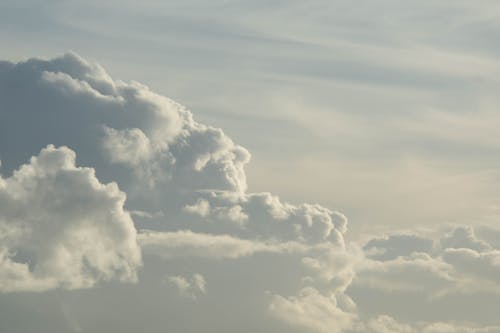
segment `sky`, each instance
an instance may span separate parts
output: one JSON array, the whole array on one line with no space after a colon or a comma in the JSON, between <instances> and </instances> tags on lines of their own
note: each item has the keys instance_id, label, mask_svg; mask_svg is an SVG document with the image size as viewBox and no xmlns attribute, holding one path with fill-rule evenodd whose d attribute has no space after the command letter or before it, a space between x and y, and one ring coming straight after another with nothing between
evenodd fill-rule
<instances>
[{"instance_id":1,"label":"sky","mask_svg":"<svg viewBox=\"0 0 500 333\"><path fill-rule=\"evenodd\" d=\"M497 308L500 301L499 153L499 71L500 2L492 1L410 1L376 0L246 1L214 0L155 1L1 0L0 5L0 173L0 332L69 332L274 332L309 333L500 332Z\"/></svg>"}]
</instances>

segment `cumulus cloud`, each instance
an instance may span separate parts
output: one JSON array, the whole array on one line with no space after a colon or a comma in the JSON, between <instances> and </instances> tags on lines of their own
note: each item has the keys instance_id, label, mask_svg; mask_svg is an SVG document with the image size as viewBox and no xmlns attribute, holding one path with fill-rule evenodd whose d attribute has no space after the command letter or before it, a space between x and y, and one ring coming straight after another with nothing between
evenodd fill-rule
<instances>
[{"instance_id":1,"label":"cumulus cloud","mask_svg":"<svg viewBox=\"0 0 500 333\"><path fill-rule=\"evenodd\" d=\"M10 127L3 121L1 126L2 138L19 139L20 151L18 155L10 149L3 139L0 150L10 169L48 143L60 145L65 144L83 154L82 160L101 169L116 169L117 165L133 171L133 175L150 186L164 182L170 179L188 189L217 188L240 191L246 190L246 183L243 168L249 158L248 152L235 144L220 130L197 123L193 120L190 112L172 100L154 93L139 83L126 83L111 79L100 66L89 63L75 54L69 53L62 57L49 60L33 59L15 64L7 62L0 63L0 79L2 103L2 116L9 121ZM19 127L30 133L29 139L20 131ZM61 123L65 126L54 126Z\"/></svg>"},{"instance_id":2,"label":"cumulus cloud","mask_svg":"<svg viewBox=\"0 0 500 333\"><path fill-rule=\"evenodd\" d=\"M359 271L357 283L370 285L374 287L392 290L403 289L415 291L419 290L428 293L432 293L436 296L452 291L465 293L485 289L491 292L498 292L497 282L499 275L499 251L491 246L488 242L476 236L473 227L467 227L459 226L447 231L436 239L428 235L408 234L395 234L380 238L369 240L364 247L365 252L369 260L365 261Z\"/></svg>"},{"instance_id":3,"label":"cumulus cloud","mask_svg":"<svg viewBox=\"0 0 500 333\"><path fill-rule=\"evenodd\" d=\"M250 193L242 195L232 192L207 191L198 194L202 197L192 204L184 207L184 211L196 217L200 217L205 221L212 221L214 231L218 227L223 226L225 230L230 230L234 233L246 237L263 237L288 241L299 241L312 244L323 241L328 241L343 246L344 242L343 236L347 229L347 218L339 212L335 212L317 204L308 204L294 205L283 202L276 196L269 193Z\"/></svg>"},{"instance_id":4,"label":"cumulus cloud","mask_svg":"<svg viewBox=\"0 0 500 333\"><path fill-rule=\"evenodd\" d=\"M70 52L62 57L49 60L33 59L15 64L7 62L0 63L0 97L2 101L0 111L4 120L0 125L0 156L5 161L4 170L8 173L47 144L66 145L76 151L82 164L94 167L99 177L106 181L116 181L128 196L127 205L134 211L155 212L164 211L167 216L155 219L156 227L171 230L194 228L200 231L223 234L229 232L247 237L262 237L314 242L322 240L341 242L346 228L346 217L321 206L312 204L291 205L268 193L248 193L244 168L250 158L248 151L235 143L220 129L200 124L194 120L190 111L166 97L154 93L147 87L135 82L127 83L113 79L98 65L92 64ZM6 143L17 141L16 150ZM174 217L167 223L159 222ZM19 128L30 134L26 135Z\"/></svg>"},{"instance_id":5,"label":"cumulus cloud","mask_svg":"<svg viewBox=\"0 0 500 333\"><path fill-rule=\"evenodd\" d=\"M446 321L405 316L390 307L390 297L406 301L399 308L413 314L406 306L419 306L484 292L499 295L500 249L491 232L479 232L469 227L457 227L431 234L415 232L394 233L380 237L371 236L362 245L346 241L347 219L343 214L314 203L291 204L270 193L248 192L245 169L251 155L219 129L197 122L186 108L136 82L125 82L111 78L103 68L71 53L51 60L33 59L18 63L0 62L0 152L3 174L0 178L0 292L88 288L101 281L137 281L137 277L165 282L179 291L181 296L200 300L211 297L230 309L235 306L260 313L262 322L273 318L273 325L295 332L446 332L451 330L469 332L491 332L496 326L459 323L458 318L442 307ZM179 274L176 270L185 271L185 265L193 265L194 275ZM370 308L374 293L383 297L377 306ZM211 292L207 294L205 276L210 282ZM144 270L139 272L144 258Z\"/></svg>"},{"instance_id":6,"label":"cumulus cloud","mask_svg":"<svg viewBox=\"0 0 500 333\"><path fill-rule=\"evenodd\" d=\"M76 153L65 147L57 148L49 145L35 157L15 171L11 177L0 178L0 238L1 242L0 291L41 291L61 286L72 289L90 287L98 281L115 279L125 281L135 281L137 269L141 262L141 254L136 239L136 232L129 214L123 208L125 194L119 190L115 183L103 184L95 177L94 169L75 166Z\"/></svg>"},{"instance_id":7,"label":"cumulus cloud","mask_svg":"<svg viewBox=\"0 0 500 333\"><path fill-rule=\"evenodd\" d=\"M303 290L317 290L317 295L304 298L308 302L336 292L344 304L352 304L348 297L340 294L352 278L352 266L348 262L344 236L347 229L347 219L342 214L316 204L291 204L270 193L248 193L244 168L250 158L248 151L235 143L221 130L196 122L186 108L136 82L127 83L112 79L103 68L71 53L51 60L33 59L18 63L0 62L0 114L5 121L0 122L0 152L6 175L16 177L16 168L48 144L66 145L76 152L79 163L93 168L92 177L115 185L105 185L116 190L118 208L103 207L105 200L91 201L87 210L80 211L83 205L76 189L66 188L73 195L65 195L62 207L76 219L82 214L90 214L92 204L111 214L118 210L130 235L109 228L96 235L88 234L75 227L76 236L63 232L67 237L81 237L90 243L64 249L67 257L62 265L75 270L65 275L47 270L39 257L35 265L26 256L40 251L24 251L24 239L12 236L3 236L18 241L1 254L5 276L12 276L12 271L25 267L16 277L26 274L25 280L32 276L41 281L45 274L58 276L61 281L39 289L88 287L100 280L115 278L133 281L140 262L139 245L145 255L160 258L167 265L178 258L194 258L202 260L249 258L256 254L281 255L291 262L290 271L282 271L283 277L294 275L301 284L300 289L277 290L274 295L278 300L304 299ZM168 281L187 294L204 290L199 278L188 278L169 273ZM56 226L64 221L71 225L64 216L50 217L39 231L56 238ZM266 271L266 256L255 259L256 269ZM101 216L81 217L89 226L97 225ZM110 231L116 244L102 241L107 247L99 248L100 241ZM142 231L137 236L129 211ZM340 270L338 274L332 269L322 271L329 263ZM6 139L17 142L15 150L7 143ZM3 278L3 284L12 284L14 279ZM15 235L18 230L10 229L3 234ZM92 256L98 249L106 254ZM37 214L45 214L43 204ZM65 238L56 240L66 245ZM263 284L261 292L267 291Z\"/></svg>"},{"instance_id":8,"label":"cumulus cloud","mask_svg":"<svg viewBox=\"0 0 500 333\"><path fill-rule=\"evenodd\" d=\"M382 316L377 319L369 319L366 323L367 327L388 327L379 329L371 328L376 332L441 332L496 332L499 327L488 325L495 322L493 315L486 311L478 311L478 307L486 309L497 303L499 299L498 271L498 249L485 239L478 236L473 227L457 226L445 230L410 234L406 233L396 233L368 240L364 247L366 258L356 267L355 276L347 291L360 308ZM402 322L392 322L393 318L385 317L387 315L428 323L415 325ZM444 318L454 321L432 322ZM480 321L487 323L482 327Z\"/></svg>"}]
</instances>

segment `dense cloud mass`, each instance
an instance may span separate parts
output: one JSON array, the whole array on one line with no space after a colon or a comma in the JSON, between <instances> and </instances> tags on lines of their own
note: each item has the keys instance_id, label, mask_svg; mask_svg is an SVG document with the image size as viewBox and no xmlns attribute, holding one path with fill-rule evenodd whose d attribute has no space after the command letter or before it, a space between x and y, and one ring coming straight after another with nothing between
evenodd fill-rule
<instances>
[{"instance_id":1,"label":"dense cloud mass","mask_svg":"<svg viewBox=\"0 0 500 333\"><path fill-rule=\"evenodd\" d=\"M118 279L125 281L135 281L137 269L141 260L140 250L136 240L136 232L129 214L123 208L125 194L119 190L116 184L102 184L95 178L94 169L75 167L75 153L66 147L57 149L49 145L37 157L32 157L30 163L22 166L7 178L0 178L0 236L1 242L0 291L16 291L20 290L39 291L57 287L72 288L90 287L100 280Z\"/></svg>"},{"instance_id":2,"label":"dense cloud mass","mask_svg":"<svg viewBox=\"0 0 500 333\"><path fill-rule=\"evenodd\" d=\"M107 181L116 181L129 197L127 203L131 209L155 213L160 211L177 217L167 225L163 223L164 228L184 229L186 223L196 223L198 228L220 233L229 230L253 237L262 236L315 241L331 238L341 242L341 235L345 230L345 220L343 216L317 205L305 205L295 206L281 202L278 198L266 193L246 193L247 186L244 168L251 155L243 148L237 145L219 129L196 123L188 110L169 99L151 92L147 87L134 82L129 84L111 79L101 67L90 64L73 53L48 61L33 59L16 64L4 62L0 64L0 96L2 103L0 134L0 155L4 163L4 171L8 173L48 144L65 145L74 150L82 164L94 167L98 176ZM14 141L17 147L10 145Z\"/></svg>"},{"instance_id":3,"label":"dense cloud mass","mask_svg":"<svg viewBox=\"0 0 500 333\"><path fill-rule=\"evenodd\" d=\"M258 322L261 330L280 332L498 332L500 323L494 314L470 311L476 305L466 300L489 294L484 306L500 301L500 246L491 235L499 231L457 226L425 233L421 232L395 233L378 237L368 236L364 243L346 242L347 218L340 213L316 204L289 204L271 193L248 193L244 167L250 160L250 152L232 141L222 130L198 123L186 108L136 82L128 83L113 79L99 66L71 53L51 60L33 59L18 63L0 62L0 156L3 164L0 185L0 290L5 298L14 293L59 290L102 288L102 294L92 296L96 303L116 297L115 288L123 288L121 282L132 282L118 294L125 299L122 311L132 311L139 292L150 302L166 302L170 310L186 306L185 311L200 311L200 318L211 317L209 330L228 331L239 325L221 316L217 309L242 313L239 331L252 330L246 324ZM185 321L184 331L195 331L196 321ZM88 319L75 326L81 332L92 325ZM111 324L105 318L96 330ZM175 290L164 299L164 290ZM179 320L173 311L168 320Z\"/></svg>"}]
</instances>

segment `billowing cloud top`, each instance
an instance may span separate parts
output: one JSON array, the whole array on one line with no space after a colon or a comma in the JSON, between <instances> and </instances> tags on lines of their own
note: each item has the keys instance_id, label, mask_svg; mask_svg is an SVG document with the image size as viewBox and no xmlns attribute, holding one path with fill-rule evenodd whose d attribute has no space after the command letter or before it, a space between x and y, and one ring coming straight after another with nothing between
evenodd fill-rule
<instances>
[{"instance_id":1,"label":"billowing cloud top","mask_svg":"<svg viewBox=\"0 0 500 333\"><path fill-rule=\"evenodd\" d=\"M136 232L129 214L123 208L125 194L119 190L115 183L105 185L100 183L95 176L93 169L75 167L75 153L65 147L57 149L50 145L36 157L32 157L30 163L22 166L9 178L0 180L0 237L1 241L0 290L4 291L27 290L43 290L56 287L79 288L92 286L96 281L117 278L121 280L136 280L136 270L140 263L140 250L136 241Z\"/></svg>"},{"instance_id":2,"label":"billowing cloud top","mask_svg":"<svg viewBox=\"0 0 500 333\"><path fill-rule=\"evenodd\" d=\"M237 145L219 129L194 122L190 112L180 105L165 97L153 93L145 86L134 82L128 83L112 80L100 66L91 64L74 54L70 54L48 61L34 59L15 64L5 62L0 64L0 97L2 101L2 113L0 149L4 172L8 173L48 144L68 146L76 152L80 163L95 168L98 177L107 181L116 181L129 197L127 203L132 210L167 213L175 219L162 216L162 220L170 220L162 228L187 228L186 223L199 223L203 229L220 233L229 230L251 236L262 236L315 241L330 238L341 242L341 235L345 230L345 220L343 216L317 205L292 206L267 193L248 194L244 167L251 157L247 150Z\"/></svg>"},{"instance_id":3,"label":"billowing cloud top","mask_svg":"<svg viewBox=\"0 0 500 333\"><path fill-rule=\"evenodd\" d=\"M213 304L225 311L246 311L239 325L258 322L262 330L281 332L495 332L500 322L487 314L479 317L467 311L467 306L457 310L446 306L465 295L493 294L492 302L499 300L499 244L487 237L495 231L481 232L465 227L454 227L443 233L400 233L371 238L364 244L346 243L347 220L344 215L316 204L290 204L269 193L248 193L244 167L250 160L250 152L232 141L222 130L198 123L186 108L136 82L128 83L112 79L102 67L70 53L51 60L31 59L20 63L0 62L0 156L2 163L0 182L0 291L5 295L22 292L86 289L96 286L103 288L92 306L115 295L114 282L134 282L119 293L133 304L138 292L146 292L154 303L166 289L172 303L189 302L193 308L207 300L200 313L212 317L210 331L227 331L235 327L217 312ZM423 308L433 305L435 312L431 314L422 310L413 316L399 312L393 300L403 298ZM81 332L89 321L75 325ZM380 300L374 306L373 295Z\"/></svg>"}]
</instances>

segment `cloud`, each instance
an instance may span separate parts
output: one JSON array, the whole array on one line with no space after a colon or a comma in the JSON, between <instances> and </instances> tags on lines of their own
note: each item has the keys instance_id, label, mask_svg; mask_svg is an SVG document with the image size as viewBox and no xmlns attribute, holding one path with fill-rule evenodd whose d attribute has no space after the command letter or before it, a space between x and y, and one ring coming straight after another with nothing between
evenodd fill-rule
<instances>
[{"instance_id":1,"label":"cloud","mask_svg":"<svg viewBox=\"0 0 500 333\"><path fill-rule=\"evenodd\" d=\"M368 321L364 328L366 331L374 333L410 333L414 331L411 326L399 323L390 316L382 315Z\"/></svg>"},{"instance_id":2,"label":"cloud","mask_svg":"<svg viewBox=\"0 0 500 333\"><path fill-rule=\"evenodd\" d=\"M428 235L408 234L395 234L380 238L375 238L368 241L364 247L365 252L370 259L365 262L359 271L357 283L369 284L373 287L384 288L390 290L406 289L414 291L419 290L429 293L433 293L437 296L451 291L464 293L485 289L491 292L498 292L497 281L499 272L498 267L499 251L491 246L487 241L476 236L473 227L457 226L446 232L435 239Z\"/></svg>"},{"instance_id":3,"label":"cloud","mask_svg":"<svg viewBox=\"0 0 500 333\"><path fill-rule=\"evenodd\" d=\"M427 253L431 251L433 247L433 240L421 236L416 234L395 234L380 238L374 238L368 241L364 247L364 250L369 257L381 261L395 259L401 256L408 256L413 253L420 252Z\"/></svg>"},{"instance_id":4,"label":"cloud","mask_svg":"<svg viewBox=\"0 0 500 333\"><path fill-rule=\"evenodd\" d=\"M313 288L306 288L301 290L298 296L286 298L278 295L274 295L270 305L270 310L272 315L293 325L297 325L320 333L340 333L352 327L356 318L356 314L350 313L342 310L338 305L335 295L325 296Z\"/></svg>"},{"instance_id":5,"label":"cloud","mask_svg":"<svg viewBox=\"0 0 500 333\"><path fill-rule=\"evenodd\" d=\"M235 143L220 129L197 123L186 108L136 82L127 83L111 78L101 66L87 62L72 52L61 57L48 60L32 59L20 63L0 62L0 96L2 100L0 114L5 121L0 122L0 155L4 161L3 170L8 175L15 174L15 168L49 144L66 146L75 151L80 164L90 166L101 181L116 183L127 196L120 194L121 214L127 219L133 239L119 239L121 234L116 234L117 242L127 242L139 252L135 237L136 232L128 211L143 231L136 237L144 253L167 261L174 258L191 257L210 259L237 259L260 253L292 255L298 268L303 268L302 255L308 253L309 264L312 264L312 251L327 251L331 247L340 252L345 251L344 235L347 229L347 220L344 215L317 204L291 204L270 193L248 193L244 167L251 157L248 151ZM109 276L101 276L89 282L73 283L70 288L86 287ZM139 254L121 255L124 261L140 262ZM68 214L74 214L70 207L80 207L66 195ZM10 252L5 254L5 267L11 267ZM307 277L314 281L317 273L308 268ZM48 222L43 233L52 234L53 225ZM5 138L17 144L15 148L7 144ZM88 217L89 222L97 222L96 218ZM53 284L45 289L55 288L60 284ZM131 276L137 267L131 265ZM58 219L53 224L61 223Z\"/></svg>"},{"instance_id":6,"label":"cloud","mask_svg":"<svg viewBox=\"0 0 500 333\"><path fill-rule=\"evenodd\" d=\"M222 310L243 313L266 329L272 327L277 332L439 332L454 329L488 331L497 320L473 311L474 304L463 301L473 297L483 300L485 292L499 302L499 249L493 232L465 227L453 227L445 231L392 233L384 236L367 235L364 243L346 241L347 219L343 214L314 203L290 203L269 192L248 191L245 169L251 154L219 129L196 122L188 109L138 83L115 80L101 67L71 53L51 60L33 59L18 63L0 62L0 152L3 174L0 178L0 292L89 288L103 281L138 282L119 290L121 297L134 299L139 295L151 295L145 302L156 302L169 310L180 309L175 299L165 299L160 287L165 281L183 296L199 300L190 310L211 318L210 323L226 332L230 326L212 305L216 302ZM103 295L94 296L97 301L118 293L112 288L102 288ZM78 326L85 332L88 322L79 318ZM471 311L454 311L456 303ZM464 312L471 323L459 322ZM206 281L210 281L210 293L206 293Z\"/></svg>"},{"instance_id":7,"label":"cloud","mask_svg":"<svg viewBox=\"0 0 500 333\"><path fill-rule=\"evenodd\" d=\"M347 219L342 213L335 212L316 204L307 204L293 205L282 201L276 196L269 193L248 193L241 195L237 193L209 191L198 194L202 199L184 207L184 211L205 221L211 221L215 224L224 226L225 229L246 237L252 237L278 239L285 241L300 241L314 244L323 241L328 241L344 246L343 234L347 231Z\"/></svg>"},{"instance_id":8,"label":"cloud","mask_svg":"<svg viewBox=\"0 0 500 333\"><path fill-rule=\"evenodd\" d=\"M100 66L89 63L72 52L62 57L49 60L32 59L16 64L6 62L0 63L0 79L2 103L2 115L10 120L10 130L3 121L2 132L5 137L18 139L21 151L18 156L4 144L0 147L0 151L9 171L23 159L36 152L44 144L68 145L79 153L86 153L81 158L87 163L108 173L117 166L123 166L126 171L133 171L134 178L151 186L172 179L186 189L215 188L242 191L247 187L243 167L249 159L248 151L235 144L220 130L194 122L190 112L170 99L151 92L147 87L134 82L126 83L111 79ZM28 137L12 129L22 125L32 134ZM31 125L28 120L36 121L37 126ZM53 126L57 123L64 123L63 127Z\"/></svg>"},{"instance_id":9,"label":"cloud","mask_svg":"<svg viewBox=\"0 0 500 333\"><path fill-rule=\"evenodd\" d=\"M165 282L169 283L175 287L179 292L181 296L189 298L194 299L206 293L206 282L204 277L200 274L194 274L189 278L178 275L174 276L168 276L165 278Z\"/></svg>"},{"instance_id":10,"label":"cloud","mask_svg":"<svg viewBox=\"0 0 500 333\"><path fill-rule=\"evenodd\" d=\"M442 248L457 249L464 248L478 251L482 251L491 250L492 248L488 243L488 242L477 237L476 236L473 228L465 226L455 228L448 233L440 239L440 244Z\"/></svg>"},{"instance_id":11,"label":"cloud","mask_svg":"<svg viewBox=\"0 0 500 333\"><path fill-rule=\"evenodd\" d=\"M491 333L500 332L500 327L496 326L478 327L473 325L469 325L457 322L444 322L420 323L413 325L404 324L387 315L382 315L368 321L359 332L382 333L416 333L420 332L427 333Z\"/></svg>"},{"instance_id":12,"label":"cloud","mask_svg":"<svg viewBox=\"0 0 500 333\"><path fill-rule=\"evenodd\" d=\"M137 270L141 263L141 252L136 240L136 231L129 215L123 208L125 196L114 183L102 184L95 176L94 169L75 166L75 153L66 147L56 148L50 145L16 171L9 178L0 178L0 291L6 292L19 291L41 291L58 287L73 289L91 287L97 282L110 280L135 281Z\"/></svg>"},{"instance_id":13,"label":"cloud","mask_svg":"<svg viewBox=\"0 0 500 333\"><path fill-rule=\"evenodd\" d=\"M248 256L261 252L273 252L300 251L306 248L298 243L266 243L258 241L242 239L226 235L215 235L200 233L195 233L191 231L162 232L148 231L143 231L137 236L141 247L145 253L167 258L186 257L198 257L216 259L222 259L226 258L233 259L241 257Z\"/></svg>"},{"instance_id":14,"label":"cloud","mask_svg":"<svg viewBox=\"0 0 500 333\"><path fill-rule=\"evenodd\" d=\"M267 193L248 193L244 167L251 157L248 151L235 143L220 129L198 123L184 107L136 82L127 83L113 79L98 65L92 64L70 52L62 57L49 60L33 59L15 64L7 62L0 63L0 96L3 102L0 111L5 121L0 124L0 155L4 161L4 170L8 173L47 144L65 145L76 151L82 164L94 167L98 176L105 181L116 181L127 194L127 206L134 211L155 212L164 211L166 216L153 219L162 229L181 230L187 227L205 232L224 233L229 232L247 237L261 237L314 242L324 240L341 242L346 229L346 217L319 205L311 204L292 205L281 201L277 196ZM16 150L5 143L16 140ZM17 128L23 128L29 135L19 132ZM168 225L160 220L169 220Z\"/></svg>"},{"instance_id":15,"label":"cloud","mask_svg":"<svg viewBox=\"0 0 500 333\"><path fill-rule=\"evenodd\" d=\"M425 322L444 321L425 328L411 324L411 332L439 332L438 328L445 331L470 332L481 332L480 322L496 323L492 314L486 311L478 311L477 306L487 308L499 301L499 250L482 237L478 236L474 228L466 226L458 226L450 228L410 234L406 233L397 233L371 239L367 241L364 247L366 259L355 267L355 277L346 291L359 307L372 314L384 315L389 314L397 319L404 318L403 323L419 321ZM467 321L473 326L446 322L445 318L454 322ZM485 324L484 332L497 330Z\"/></svg>"}]
</instances>

